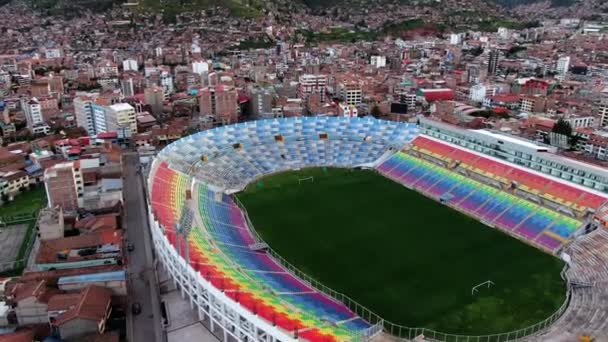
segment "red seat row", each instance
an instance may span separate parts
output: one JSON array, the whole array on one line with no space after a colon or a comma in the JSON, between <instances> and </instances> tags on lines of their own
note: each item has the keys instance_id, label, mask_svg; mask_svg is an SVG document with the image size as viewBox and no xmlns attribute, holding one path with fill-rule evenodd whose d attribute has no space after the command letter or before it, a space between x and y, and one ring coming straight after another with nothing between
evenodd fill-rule
<instances>
[{"instance_id":1,"label":"red seat row","mask_svg":"<svg viewBox=\"0 0 608 342\"><path fill-rule=\"evenodd\" d=\"M580 206L596 209L606 202L606 198L564 183L551 180L546 177L492 159L472 153L461 148L453 146L424 137L420 136L413 141L413 144L419 147L444 156L484 171L499 177L503 177L512 180L543 193L549 194L554 197L562 199L565 202L571 202Z\"/></svg>"}]
</instances>

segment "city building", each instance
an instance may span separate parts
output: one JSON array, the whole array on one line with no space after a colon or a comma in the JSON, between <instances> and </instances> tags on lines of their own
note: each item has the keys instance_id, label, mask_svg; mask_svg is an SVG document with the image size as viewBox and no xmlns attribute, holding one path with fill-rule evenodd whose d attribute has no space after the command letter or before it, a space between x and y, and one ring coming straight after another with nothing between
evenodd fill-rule
<instances>
[{"instance_id":1,"label":"city building","mask_svg":"<svg viewBox=\"0 0 608 342\"><path fill-rule=\"evenodd\" d=\"M342 103L339 104L339 109L338 113L340 116L353 117L357 117L358 115L358 110L356 106Z\"/></svg>"},{"instance_id":2,"label":"city building","mask_svg":"<svg viewBox=\"0 0 608 342\"><path fill-rule=\"evenodd\" d=\"M44 240L56 239L64 237L64 219L62 207L58 206L56 207L52 207L42 208L39 213L37 225L37 235L39 239Z\"/></svg>"},{"instance_id":3,"label":"city building","mask_svg":"<svg viewBox=\"0 0 608 342\"><path fill-rule=\"evenodd\" d=\"M568 56L561 56L563 57L559 57L556 63L556 67L555 69L558 75L562 76L566 75L569 70L570 66L570 62L571 58Z\"/></svg>"},{"instance_id":4,"label":"city building","mask_svg":"<svg viewBox=\"0 0 608 342\"><path fill-rule=\"evenodd\" d=\"M166 96L167 96L174 93L175 91L174 82L173 77L169 71L165 70L162 70L160 74L160 83L165 95Z\"/></svg>"},{"instance_id":5,"label":"city building","mask_svg":"<svg viewBox=\"0 0 608 342\"><path fill-rule=\"evenodd\" d=\"M124 97L133 97L135 94L134 82L132 77L127 77L125 78L120 79L121 91Z\"/></svg>"},{"instance_id":6,"label":"city building","mask_svg":"<svg viewBox=\"0 0 608 342\"><path fill-rule=\"evenodd\" d=\"M123 258L122 250L123 244L123 230L115 230L108 232L91 232L81 235L49 240L41 241L38 252L35 259L36 268L40 270L65 269L73 269L85 267L122 264ZM78 253L83 250L87 250L87 253Z\"/></svg>"},{"instance_id":7,"label":"city building","mask_svg":"<svg viewBox=\"0 0 608 342\"><path fill-rule=\"evenodd\" d=\"M598 115L600 119L600 127L605 128L603 127L608 127L608 100L604 100L606 101L602 101L598 107Z\"/></svg>"},{"instance_id":8,"label":"city building","mask_svg":"<svg viewBox=\"0 0 608 342\"><path fill-rule=\"evenodd\" d=\"M498 90L498 88L494 86L490 85L482 84L476 84L471 87L469 91L469 101L475 102L482 103L486 97L491 96L495 96Z\"/></svg>"},{"instance_id":9,"label":"city building","mask_svg":"<svg viewBox=\"0 0 608 342\"><path fill-rule=\"evenodd\" d=\"M204 88L199 91L199 98L200 116L206 116L210 115L220 122L225 123L232 123L237 122L238 116L238 105L237 107L238 95L237 90L229 86L220 85L213 87L208 87Z\"/></svg>"},{"instance_id":10,"label":"city building","mask_svg":"<svg viewBox=\"0 0 608 342\"><path fill-rule=\"evenodd\" d=\"M48 306L49 319L53 328L57 331L60 338L67 341L81 340L84 336L92 333L97 334L103 334L106 328L106 323L110 316L111 312L111 301L112 291L103 287L92 285L75 294L70 293L53 296L50 300Z\"/></svg>"},{"instance_id":11,"label":"city building","mask_svg":"<svg viewBox=\"0 0 608 342\"><path fill-rule=\"evenodd\" d=\"M196 73L200 75L201 75L205 74L209 72L209 63L208 63L204 61L195 61L193 62L192 63L192 72Z\"/></svg>"},{"instance_id":12,"label":"city building","mask_svg":"<svg viewBox=\"0 0 608 342\"><path fill-rule=\"evenodd\" d=\"M88 133L93 135L96 134L96 130L93 110L93 106L96 98L99 94L77 94L73 101L75 117L76 117L76 122L79 127L85 128Z\"/></svg>"},{"instance_id":13,"label":"city building","mask_svg":"<svg viewBox=\"0 0 608 342\"><path fill-rule=\"evenodd\" d=\"M454 34L450 34L450 44L453 45L457 45L461 44L462 38L461 34L457 34L453 33Z\"/></svg>"},{"instance_id":14,"label":"city building","mask_svg":"<svg viewBox=\"0 0 608 342\"><path fill-rule=\"evenodd\" d=\"M595 124L595 117L591 116L571 116L565 119L570 124L573 129L584 127L593 127Z\"/></svg>"},{"instance_id":15,"label":"city building","mask_svg":"<svg viewBox=\"0 0 608 342\"><path fill-rule=\"evenodd\" d=\"M151 114L158 118L162 114L163 110L165 96L163 88L159 87L149 87L144 90L144 103L149 106L150 106L151 110Z\"/></svg>"},{"instance_id":16,"label":"city building","mask_svg":"<svg viewBox=\"0 0 608 342\"><path fill-rule=\"evenodd\" d=\"M34 127L34 126L40 124L44 123L44 120L42 112L42 108L38 99L34 97L29 100L22 100L22 108L24 112L26 117L27 126L32 132Z\"/></svg>"},{"instance_id":17,"label":"city building","mask_svg":"<svg viewBox=\"0 0 608 342\"><path fill-rule=\"evenodd\" d=\"M356 106L360 105L362 103L363 95L362 89L360 83L356 81L350 80L346 80L339 83L338 88L338 94L340 98L344 100L346 104Z\"/></svg>"},{"instance_id":18,"label":"city building","mask_svg":"<svg viewBox=\"0 0 608 342\"><path fill-rule=\"evenodd\" d=\"M378 68L381 68L386 67L387 64L386 60L386 56L381 56L375 55L370 57L370 64Z\"/></svg>"},{"instance_id":19,"label":"city building","mask_svg":"<svg viewBox=\"0 0 608 342\"><path fill-rule=\"evenodd\" d=\"M98 134L106 132L117 132L120 128L128 129L132 134L137 133L137 125L135 111L134 107L126 103L117 103L108 106L104 105L94 104L92 106L94 125L94 134Z\"/></svg>"},{"instance_id":20,"label":"city building","mask_svg":"<svg viewBox=\"0 0 608 342\"><path fill-rule=\"evenodd\" d=\"M47 281L42 280L16 284L8 294L6 299L8 304L13 305L18 324L22 325L39 324L48 324L48 302L52 296L59 291L47 287Z\"/></svg>"},{"instance_id":21,"label":"city building","mask_svg":"<svg viewBox=\"0 0 608 342\"><path fill-rule=\"evenodd\" d=\"M78 209L79 205L79 198L83 197L84 189L82 171L79 166L81 162L67 162L57 164L45 170L45 186L48 203L48 208L60 207L65 211L74 211Z\"/></svg>"},{"instance_id":22,"label":"city building","mask_svg":"<svg viewBox=\"0 0 608 342\"><path fill-rule=\"evenodd\" d=\"M272 89L265 87L255 87L250 90L251 99L251 103L252 117L257 118L272 117L273 102L274 98L274 93Z\"/></svg>"},{"instance_id":23,"label":"city building","mask_svg":"<svg viewBox=\"0 0 608 342\"><path fill-rule=\"evenodd\" d=\"M19 193L26 190L29 185L29 177L26 172L21 170L11 171L0 173L3 181L6 182L4 187L2 193L9 196L9 199L12 199Z\"/></svg>"},{"instance_id":24,"label":"city building","mask_svg":"<svg viewBox=\"0 0 608 342\"><path fill-rule=\"evenodd\" d=\"M491 50L489 54L488 55L488 61L487 59L488 67L488 74L492 75L496 74L498 67L500 54L499 51L495 50Z\"/></svg>"},{"instance_id":25,"label":"city building","mask_svg":"<svg viewBox=\"0 0 608 342\"><path fill-rule=\"evenodd\" d=\"M138 71L139 68L138 63L136 60L132 59L127 59L123 61L123 70L126 71Z\"/></svg>"},{"instance_id":26,"label":"city building","mask_svg":"<svg viewBox=\"0 0 608 342\"><path fill-rule=\"evenodd\" d=\"M325 101L326 94L327 80L327 75L322 75L304 74L299 77L299 97L302 99L307 99L310 95L314 93L319 94L321 101Z\"/></svg>"}]
</instances>

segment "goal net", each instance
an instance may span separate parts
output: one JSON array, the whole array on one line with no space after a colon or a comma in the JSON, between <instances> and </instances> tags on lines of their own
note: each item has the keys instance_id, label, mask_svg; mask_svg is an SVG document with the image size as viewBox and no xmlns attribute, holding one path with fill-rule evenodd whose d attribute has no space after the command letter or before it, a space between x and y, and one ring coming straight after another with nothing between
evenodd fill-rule
<instances>
[{"instance_id":1,"label":"goal net","mask_svg":"<svg viewBox=\"0 0 608 342\"><path fill-rule=\"evenodd\" d=\"M311 177L299 178L298 180L298 184L306 183L307 182L314 183L314 178L312 175Z\"/></svg>"}]
</instances>

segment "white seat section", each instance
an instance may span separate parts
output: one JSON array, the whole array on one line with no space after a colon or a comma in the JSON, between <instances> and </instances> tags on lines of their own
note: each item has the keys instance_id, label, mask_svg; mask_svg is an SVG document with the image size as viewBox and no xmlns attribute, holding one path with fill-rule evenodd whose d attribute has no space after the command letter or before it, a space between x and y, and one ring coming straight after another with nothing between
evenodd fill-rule
<instances>
[{"instance_id":1,"label":"white seat section","mask_svg":"<svg viewBox=\"0 0 608 342\"><path fill-rule=\"evenodd\" d=\"M173 143L161 151L159 158L168 162L173 169L189 174L193 174L199 179L223 189L237 191L253 180L264 175L290 169L317 166L353 167L371 165L389 149L399 149L408 143L418 135L418 129L415 124L386 121L367 118L324 117L293 118L255 121L222 127L197 133Z\"/></svg>"}]
</instances>

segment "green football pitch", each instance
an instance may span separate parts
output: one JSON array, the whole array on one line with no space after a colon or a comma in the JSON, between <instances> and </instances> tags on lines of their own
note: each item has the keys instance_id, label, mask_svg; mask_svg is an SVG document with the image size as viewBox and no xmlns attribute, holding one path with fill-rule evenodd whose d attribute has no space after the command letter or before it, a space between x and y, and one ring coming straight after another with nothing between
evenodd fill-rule
<instances>
[{"instance_id":1,"label":"green football pitch","mask_svg":"<svg viewBox=\"0 0 608 342\"><path fill-rule=\"evenodd\" d=\"M545 319L558 309L565 299L566 287L559 274L564 265L561 261L420 194L410 190L372 171L316 168L276 174L253 183L237 196L245 206L255 227L265 241L288 261L327 286L347 295L389 321L411 327L423 327L454 334L487 334L505 332L525 327ZM495 285L489 288L481 287L476 295L471 294L472 287L490 279ZM298 181L312 175L313 181Z\"/></svg>"}]
</instances>

